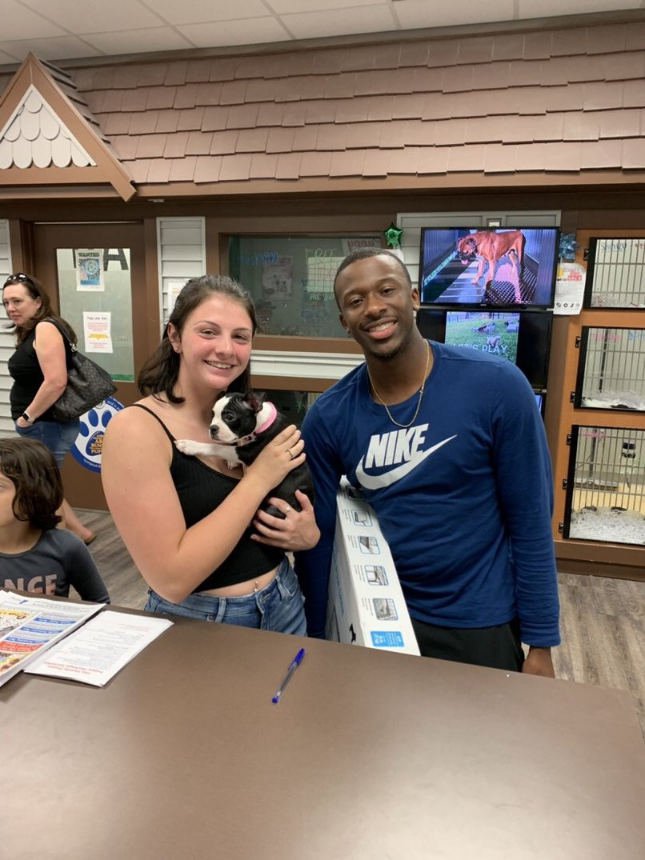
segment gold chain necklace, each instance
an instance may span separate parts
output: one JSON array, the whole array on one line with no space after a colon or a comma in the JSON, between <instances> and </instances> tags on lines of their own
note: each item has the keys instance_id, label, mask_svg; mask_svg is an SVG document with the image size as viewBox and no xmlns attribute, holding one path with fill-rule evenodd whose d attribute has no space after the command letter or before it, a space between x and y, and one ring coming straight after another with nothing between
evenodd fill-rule
<instances>
[{"instance_id":1,"label":"gold chain necklace","mask_svg":"<svg viewBox=\"0 0 645 860\"><path fill-rule=\"evenodd\" d=\"M367 373L371 388L378 402L384 407L391 422L396 426L403 429L409 428L415 421L419 413L423 397L425 386L428 376L430 365L431 351L428 343L426 340L427 358L423 379L418 394L418 402L413 416L407 424L402 424L395 419L374 384L370 374L369 369L366 364Z\"/></svg>"}]
</instances>

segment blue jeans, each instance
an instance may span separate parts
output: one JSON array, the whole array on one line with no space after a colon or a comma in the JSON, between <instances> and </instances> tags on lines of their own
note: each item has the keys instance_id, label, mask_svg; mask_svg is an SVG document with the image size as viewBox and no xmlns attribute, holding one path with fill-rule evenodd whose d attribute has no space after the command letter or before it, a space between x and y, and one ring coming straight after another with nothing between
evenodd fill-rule
<instances>
[{"instance_id":1,"label":"blue jeans","mask_svg":"<svg viewBox=\"0 0 645 860\"><path fill-rule=\"evenodd\" d=\"M80 420L62 423L53 421L37 420L34 424L24 428L16 426L15 429L19 436L37 440L43 443L52 453L59 468L61 468L66 454L71 450L79 433Z\"/></svg>"},{"instance_id":2,"label":"blue jeans","mask_svg":"<svg viewBox=\"0 0 645 860\"><path fill-rule=\"evenodd\" d=\"M302 636L306 636L306 623L304 611L304 601L295 572L285 557L280 565L275 579L265 588L246 596L220 598L212 595L195 593L190 595L180 603L173 603L164 599L150 588L145 610L157 614L166 614L206 621L223 623Z\"/></svg>"}]
</instances>

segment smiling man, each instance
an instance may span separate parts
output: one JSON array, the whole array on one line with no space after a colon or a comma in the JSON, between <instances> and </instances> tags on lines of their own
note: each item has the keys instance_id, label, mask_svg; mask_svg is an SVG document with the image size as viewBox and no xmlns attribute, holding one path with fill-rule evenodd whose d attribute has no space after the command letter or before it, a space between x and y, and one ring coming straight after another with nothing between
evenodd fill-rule
<instances>
[{"instance_id":1,"label":"smiling man","mask_svg":"<svg viewBox=\"0 0 645 860\"><path fill-rule=\"evenodd\" d=\"M415 323L420 298L403 263L393 252L377 249L363 249L348 256L338 267L334 287L342 325L361 347L366 361L321 396L308 412L302 430L316 491L316 516L323 537L315 549L297 556L297 568L306 598L309 635L324 636L329 574L335 525L336 493L343 474L373 507L391 549L422 655L549 676L554 676L550 648L559 643L557 580L551 530L552 489L551 466L542 423L531 388L522 373L509 362L490 355L424 340ZM530 647L525 660L521 642Z\"/></svg>"}]
</instances>

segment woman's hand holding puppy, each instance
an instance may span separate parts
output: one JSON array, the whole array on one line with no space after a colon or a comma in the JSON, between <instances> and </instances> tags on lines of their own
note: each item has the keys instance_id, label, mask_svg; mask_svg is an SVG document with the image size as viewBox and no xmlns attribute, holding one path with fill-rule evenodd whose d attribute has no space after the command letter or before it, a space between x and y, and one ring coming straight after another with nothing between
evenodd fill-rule
<instances>
[{"instance_id":1,"label":"woman's hand holding puppy","mask_svg":"<svg viewBox=\"0 0 645 860\"><path fill-rule=\"evenodd\" d=\"M284 518L274 516L261 509L257 513L253 523L258 533L251 536L255 541L290 551L299 551L313 548L318 542L320 535L315 519L313 506L307 495L300 490L296 490L296 497L301 507L301 511L297 511L285 501L277 498L270 498L269 502L284 514Z\"/></svg>"},{"instance_id":2,"label":"woman's hand holding puppy","mask_svg":"<svg viewBox=\"0 0 645 860\"><path fill-rule=\"evenodd\" d=\"M304 451L304 443L301 438L300 430L294 425L290 425L278 434L260 453L254 462L246 468L245 478L253 478L263 484L267 493L279 484L292 469L303 464L306 458Z\"/></svg>"},{"instance_id":3,"label":"woman's hand holding puppy","mask_svg":"<svg viewBox=\"0 0 645 860\"><path fill-rule=\"evenodd\" d=\"M276 517L260 509L256 514L253 524L258 533L251 537L255 541L287 550L296 551L312 548L319 540L319 531L316 524L312 505L308 497L300 491L295 491L302 510L297 511L285 501L277 498L269 498L270 503L283 512L284 518ZM245 479L252 478L265 482L267 493L279 484L290 471L303 464L305 460L304 445L299 429L291 424L271 441L252 464L247 467Z\"/></svg>"}]
</instances>

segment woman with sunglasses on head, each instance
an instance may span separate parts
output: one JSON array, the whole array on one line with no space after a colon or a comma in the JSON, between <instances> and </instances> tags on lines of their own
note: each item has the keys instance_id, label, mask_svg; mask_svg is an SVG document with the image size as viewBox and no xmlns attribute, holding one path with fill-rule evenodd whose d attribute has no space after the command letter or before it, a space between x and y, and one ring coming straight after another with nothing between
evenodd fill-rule
<instances>
[{"instance_id":1,"label":"woman with sunglasses on head","mask_svg":"<svg viewBox=\"0 0 645 860\"><path fill-rule=\"evenodd\" d=\"M52 453L60 469L66 454L72 447L79 431L80 421L62 422L53 420L50 409L65 390L72 354L67 338L74 344L78 340L70 325L52 311L49 297L36 279L22 272L8 276L3 286L3 303L6 313L15 327L17 346L8 363L8 369L13 381L10 394L11 414L19 436L40 440ZM88 545L96 536L83 525L64 498L59 512L63 527L71 531Z\"/></svg>"}]
</instances>

